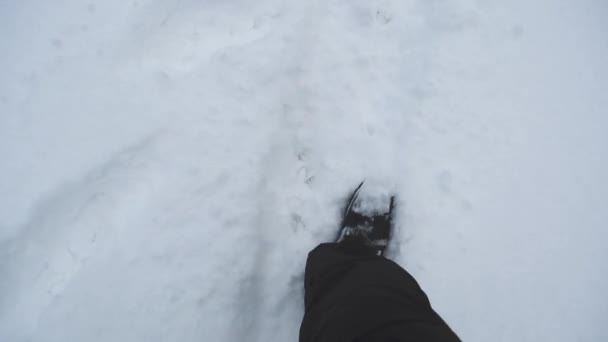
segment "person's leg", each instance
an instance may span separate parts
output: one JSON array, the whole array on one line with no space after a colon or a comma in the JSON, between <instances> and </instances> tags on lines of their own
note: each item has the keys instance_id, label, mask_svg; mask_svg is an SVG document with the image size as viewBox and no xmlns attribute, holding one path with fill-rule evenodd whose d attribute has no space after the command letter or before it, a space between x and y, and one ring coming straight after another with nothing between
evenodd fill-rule
<instances>
[{"instance_id":1,"label":"person's leg","mask_svg":"<svg viewBox=\"0 0 608 342\"><path fill-rule=\"evenodd\" d=\"M429 338L428 341L459 341L431 307L427 297L413 277L395 263L381 256L376 255L376 250L355 240L339 242L322 244L309 253L305 276L305 314L300 333L300 342L317 341L353 341L364 338L368 341L373 341L373 334L385 337L396 333L399 341L415 340L419 338Z\"/></svg>"},{"instance_id":2,"label":"person's leg","mask_svg":"<svg viewBox=\"0 0 608 342\"><path fill-rule=\"evenodd\" d=\"M398 265L382 256L388 245L392 232L392 218L396 198L383 192L376 193L368 191L362 182L355 190L347 203L341 228L336 243L322 244L309 253L305 273L305 314L300 331L300 342L379 341L458 341L457 337L433 310L426 295L412 276Z\"/></svg>"}]
</instances>

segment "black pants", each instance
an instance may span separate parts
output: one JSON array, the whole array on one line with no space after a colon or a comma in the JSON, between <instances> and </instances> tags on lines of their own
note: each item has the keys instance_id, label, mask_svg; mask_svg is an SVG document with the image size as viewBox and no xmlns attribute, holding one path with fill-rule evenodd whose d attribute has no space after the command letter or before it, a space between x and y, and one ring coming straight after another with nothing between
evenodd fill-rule
<instances>
[{"instance_id":1,"label":"black pants","mask_svg":"<svg viewBox=\"0 0 608 342\"><path fill-rule=\"evenodd\" d=\"M300 331L300 342L321 342L414 341L418 342L433 341L459 341L459 339L431 307L429 300L414 278L394 262L381 256L376 256L373 250L358 244L322 244L308 254L305 277L305 314Z\"/></svg>"}]
</instances>

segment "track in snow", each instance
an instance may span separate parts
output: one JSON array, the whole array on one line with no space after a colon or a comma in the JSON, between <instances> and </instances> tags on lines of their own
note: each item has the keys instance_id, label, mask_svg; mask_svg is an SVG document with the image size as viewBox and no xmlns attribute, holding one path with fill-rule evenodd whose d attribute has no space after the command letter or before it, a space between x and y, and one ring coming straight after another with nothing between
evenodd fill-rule
<instances>
[{"instance_id":1,"label":"track in snow","mask_svg":"<svg viewBox=\"0 0 608 342\"><path fill-rule=\"evenodd\" d=\"M148 341L296 341L302 313L302 273L307 251L335 235L344 196L363 178L378 178L393 184L399 195L398 232L391 256L417 276L437 309L465 341L605 340L600 319L608 315L607 304L597 300L608 286L605 265L606 183L606 101L608 48L603 44L605 7L598 2L565 3L559 9L553 2L499 4L468 1L212 1L111 1L84 3L68 0L49 4L34 0L0 5L3 74L0 78L0 257L0 340L21 341L109 340Z\"/></svg>"}]
</instances>

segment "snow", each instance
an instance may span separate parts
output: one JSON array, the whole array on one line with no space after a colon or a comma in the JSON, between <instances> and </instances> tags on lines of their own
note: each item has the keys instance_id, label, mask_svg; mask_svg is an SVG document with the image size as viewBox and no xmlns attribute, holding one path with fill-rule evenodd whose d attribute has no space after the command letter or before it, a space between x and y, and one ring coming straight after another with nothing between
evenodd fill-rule
<instances>
[{"instance_id":1,"label":"snow","mask_svg":"<svg viewBox=\"0 0 608 342\"><path fill-rule=\"evenodd\" d=\"M302 274L308 250L334 236L343 199L363 179L381 179L399 193L397 228L390 255L416 277L444 318L465 341L605 341L608 337L603 325L608 314L608 254L607 241L608 107L608 28L605 1L344 0L118 1L0 1L0 313L0 341L296 341L303 312Z\"/></svg>"}]
</instances>

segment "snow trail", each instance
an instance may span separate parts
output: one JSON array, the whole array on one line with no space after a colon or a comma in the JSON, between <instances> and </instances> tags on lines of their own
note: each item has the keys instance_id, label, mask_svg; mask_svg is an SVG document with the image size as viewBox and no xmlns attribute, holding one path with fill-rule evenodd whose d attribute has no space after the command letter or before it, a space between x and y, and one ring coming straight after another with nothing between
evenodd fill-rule
<instances>
[{"instance_id":1,"label":"snow trail","mask_svg":"<svg viewBox=\"0 0 608 342\"><path fill-rule=\"evenodd\" d=\"M599 1L482 2L465 0L195 1L26 1L0 3L0 66L0 273L0 341L296 341L303 312L302 274L308 250L334 237L344 199L362 179L381 179L399 193L397 228L390 255L419 279L437 310L465 341L605 341L602 318L608 316L608 302L600 300L608 286L605 199L608 195L606 147L608 75L605 14L608 9Z\"/></svg>"}]
</instances>

